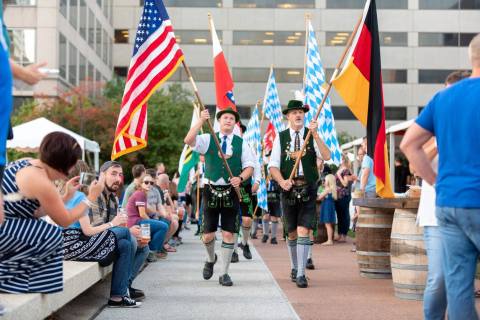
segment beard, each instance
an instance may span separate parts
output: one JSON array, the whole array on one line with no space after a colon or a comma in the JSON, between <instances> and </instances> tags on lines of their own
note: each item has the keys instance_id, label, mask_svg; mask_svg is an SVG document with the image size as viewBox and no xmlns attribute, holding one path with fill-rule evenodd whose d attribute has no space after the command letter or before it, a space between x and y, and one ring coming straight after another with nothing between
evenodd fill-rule
<instances>
[{"instance_id":1,"label":"beard","mask_svg":"<svg viewBox=\"0 0 480 320\"><path fill-rule=\"evenodd\" d=\"M109 192L114 193L118 191L120 187L120 183L114 183L110 186L107 184L105 184L105 189Z\"/></svg>"}]
</instances>

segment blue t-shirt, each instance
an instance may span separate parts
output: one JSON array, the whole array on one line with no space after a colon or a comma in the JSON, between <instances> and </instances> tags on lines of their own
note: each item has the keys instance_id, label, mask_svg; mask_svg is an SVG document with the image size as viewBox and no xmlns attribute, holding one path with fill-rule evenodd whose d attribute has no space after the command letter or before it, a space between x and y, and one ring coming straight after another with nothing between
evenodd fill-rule
<instances>
[{"instance_id":1,"label":"blue t-shirt","mask_svg":"<svg viewBox=\"0 0 480 320\"><path fill-rule=\"evenodd\" d=\"M86 195L83 193L79 191L76 191L74 195L65 205L66 209L69 210L73 209L74 208L79 204L86 198ZM80 229L81 227L79 220L67 227L69 228L73 228ZM87 210L85 214L88 215L88 211Z\"/></svg>"},{"instance_id":2,"label":"blue t-shirt","mask_svg":"<svg viewBox=\"0 0 480 320\"><path fill-rule=\"evenodd\" d=\"M3 30L0 30L0 103L0 166L6 165L6 143L9 127L9 122L13 104L12 89L13 84L12 79L12 75L10 67L8 48L8 36L5 31L5 26L3 22L3 8L0 2L0 26Z\"/></svg>"},{"instance_id":3,"label":"blue t-shirt","mask_svg":"<svg viewBox=\"0 0 480 320\"><path fill-rule=\"evenodd\" d=\"M370 169L368 178L367 183L365 187L365 192L375 192L376 190L376 179L373 171L373 167L374 163L372 158L365 154L363 160L362 159L361 169L365 168L369 168ZM361 174L363 174L363 170L360 170ZM360 176L360 180L361 182L361 178Z\"/></svg>"},{"instance_id":4,"label":"blue t-shirt","mask_svg":"<svg viewBox=\"0 0 480 320\"><path fill-rule=\"evenodd\" d=\"M428 104L416 120L416 123L433 134L436 138L439 157L439 166L436 184L436 205L440 207L471 208L480 208L480 159L479 155L480 145L480 77L465 79L437 93Z\"/></svg>"}]
</instances>

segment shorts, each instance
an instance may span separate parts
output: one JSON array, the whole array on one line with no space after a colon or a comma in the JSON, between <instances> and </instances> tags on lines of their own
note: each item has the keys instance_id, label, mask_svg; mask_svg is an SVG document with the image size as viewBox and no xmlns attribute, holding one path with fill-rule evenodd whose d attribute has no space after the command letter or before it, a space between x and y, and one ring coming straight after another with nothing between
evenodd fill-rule
<instances>
[{"instance_id":1,"label":"shorts","mask_svg":"<svg viewBox=\"0 0 480 320\"><path fill-rule=\"evenodd\" d=\"M203 211L201 230L202 233L209 233L216 232L218 228L218 223L220 218L221 228L223 230L232 233L238 233L240 224L239 221L239 214L240 207L238 197L234 189L230 185L226 186L216 186L213 188L206 184L203 191L203 199L202 203ZM215 195L214 193L222 193L221 197ZM223 195L228 192L228 195Z\"/></svg>"},{"instance_id":2,"label":"shorts","mask_svg":"<svg viewBox=\"0 0 480 320\"><path fill-rule=\"evenodd\" d=\"M268 201L268 212L265 212L265 214L268 214L273 217L280 217L282 216L282 212L281 208L280 201Z\"/></svg>"},{"instance_id":3,"label":"shorts","mask_svg":"<svg viewBox=\"0 0 480 320\"><path fill-rule=\"evenodd\" d=\"M289 233L296 231L298 226L304 227L311 230L316 227L316 206L317 186L314 182L306 187L306 198L297 200L293 203L291 203L291 191L287 192L282 192L282 200L284 219L287 231Z\"/></svg>"}]
</instances>

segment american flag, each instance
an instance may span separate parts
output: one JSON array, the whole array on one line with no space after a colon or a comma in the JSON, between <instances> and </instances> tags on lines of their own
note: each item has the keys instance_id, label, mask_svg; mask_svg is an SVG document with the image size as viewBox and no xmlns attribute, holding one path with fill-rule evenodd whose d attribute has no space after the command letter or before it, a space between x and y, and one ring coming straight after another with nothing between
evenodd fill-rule
<instances>
[{"instance_id":1,"label":"american flag","mask_svg":"<svg viewBox=\"0 0 480 320\"><path fill-rule=\"evenodd\" d=\"M257 105L252 113L250 121L248 122L246 131L244 135L244 138L253 149L256 155L257 159L257 168L254 170L262 170L263 164L262 146L261 143L260 130L259 113L258 106ZM264 177L262 176L260 181L259 188L257 194L258 206L264 210L268 210L267 197L266 183Z\"/></svg>"},{"instance_id":2,"label":"american flag","mask_svg":"<svg viewBox=\"0 0 480 320\"><path fill-rule=\"evenodd\" d=\"M284 130L284 126L282 122L282 115L281 106L279 98L278 91L275 79L275 75L272 67L271 69L269 77L266 88L263 105L264 114L272 123L278 133Z\"/></svg>"},{"instance_id":3,"label":"american flag","mask_svg":"<svg viewBox=\"0 0 480 320\"><path fill-rule=\"evenodd\" d=\"M138 26L133 53L128 73L115 135L114 143L111 158L115 159L123 155L147 147L147 101L157 88L171 76L184 58L183 53L176 41L172 26L166 8L161 0L147 0L144 5L144 9Z\"/></svg>"},{"instance_id":4,"label":"american flag","mask_svg":"<svg viewBox=\"0 0 480 320\"><path fill-rule=\"evenodd\" d=\"M305 120L305 124L308 125L315 115L318 109L325 92L322 86L325 82L325 75L319 52L318 46L313 28L309 20L308 26L306 74L304 86L305 99L304 103L310 106L310 111L306 113ZM336 165L340 164L341 156L341 150L337 138L335 124L330 102L330 98L327 98L320 114L318 122L318 131L323 140L331 152L331 159Z\"/></svg>"}]
</instances>

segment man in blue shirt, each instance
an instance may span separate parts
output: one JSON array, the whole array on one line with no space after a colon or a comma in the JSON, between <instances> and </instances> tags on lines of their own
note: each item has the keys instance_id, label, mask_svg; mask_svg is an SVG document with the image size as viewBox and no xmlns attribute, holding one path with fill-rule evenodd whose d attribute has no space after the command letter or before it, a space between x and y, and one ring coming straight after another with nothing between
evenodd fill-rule
<instances>
[{"instance_id":1,"label":"man in blue shirt","mask_svg":"<svg viewBox=\"0 0 480 320\"><path fill-rule=\"evenodd\" d=\"M376 179L373 171L373 167L374 163L372 158L367 154L367 139L368 138L364 137L361 145L365 153L361 165L360 178L360 189L364 194L366 198L372 198L376 197Z\"/></svg>"},{"instance_id":2,"label":"man in blue shirt","mask_svg":"<svg viewBox=\"0 0 480 320\"><path fill-rule=\"evenodd\" d=\"M407 132L401 144L401 148L418 174L429 183L436 187L436 213L442 238L445 256L444 263L445 280L447 291L448 319L477 319L474 298L474 281L477 260L480 250L480 160L478 153L480 146L478 135L480 127L480 33L470 42L469 55L472 66L472 74L470 78L461 81L436 94ZM438 177L434 172L422 147L432 136L436 136L439 158Z\"/></svg>"}]
</instances>

